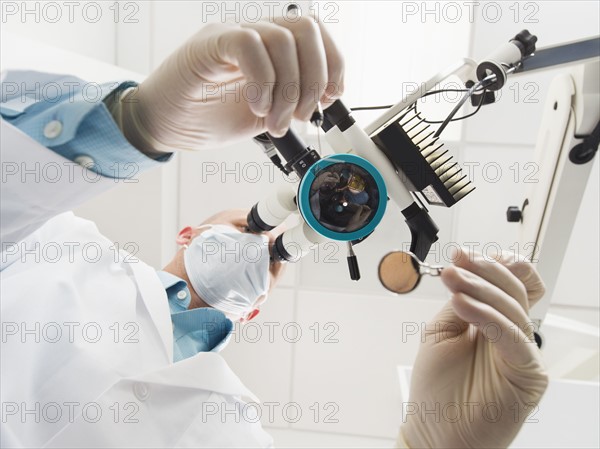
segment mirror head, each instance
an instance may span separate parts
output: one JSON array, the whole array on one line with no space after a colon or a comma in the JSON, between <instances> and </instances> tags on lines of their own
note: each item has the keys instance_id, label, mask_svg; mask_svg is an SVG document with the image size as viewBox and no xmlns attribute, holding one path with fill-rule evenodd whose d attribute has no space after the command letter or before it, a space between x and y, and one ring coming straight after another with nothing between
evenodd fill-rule
<instances>
[{"instance_id":1,"label":"mirror head","mask_svg":"<svg viewBox=\"0 0 600 449\"><path fill-rule=\"evenodd\" d=\"M380 262L378 269L379 278L382 285L389 291L400 294L405 294L411 292L419 285L421 278L420 267L420 263L413 253L402 251L393 251L384 256Z\"/></svg>"}]
</instances>

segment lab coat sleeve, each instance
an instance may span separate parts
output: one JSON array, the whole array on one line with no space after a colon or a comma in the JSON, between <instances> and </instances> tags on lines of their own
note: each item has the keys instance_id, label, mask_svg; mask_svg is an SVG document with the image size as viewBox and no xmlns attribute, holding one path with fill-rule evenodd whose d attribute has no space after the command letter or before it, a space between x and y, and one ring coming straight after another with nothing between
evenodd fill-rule
<instances>
[{"instance_id":1,"label":"lab coat sleeve","mask_svg":"<svg viewBox=\"0 0 600 449\"><path fill-rule=\"evenodd\" d=\"M106 84L88 83L73 77L26 71L10 71L2 74L2 96L0 104L1 126L0 158L1 162L0 223L1 253L11 245L15 245L55 215L70 210L96 195L116 185L118 180L131 181L140 171L159 165L170 157L159 160L150 159L127 142L102 100L109 94L132 86L130 82Z\"/></svg>"},{"instance_id":2,"label":"lab coat sleeve","mask_svg":"<svg viewBox=\"0 0 600 449\"><path fill-rule=\"evenodd\" d=\"M132 178L140 172L169 160L173 154L167 154L156 159L152 159L129 144L108 109L106 102L127 89L138 85L131 81L102 83L88 82L72 76L52 74L30 71L8 71L3 74L0 113L4 119L47 148L68 159L83 164L89 169L106 177L123 179ZM131 101L135 101L135 95L130 95Z\"/></svg>"}]
</instances>

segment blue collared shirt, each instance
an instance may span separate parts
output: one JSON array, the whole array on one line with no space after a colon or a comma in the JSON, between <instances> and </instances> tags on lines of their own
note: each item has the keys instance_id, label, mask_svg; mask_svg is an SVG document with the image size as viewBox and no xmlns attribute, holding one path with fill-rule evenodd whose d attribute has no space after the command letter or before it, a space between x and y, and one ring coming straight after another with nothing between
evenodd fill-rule
<instances>
[{"instance_id":1,"label":"blue collared shirt","mask_svg":"<svg viewBox=\"0 0 600 449\"><path fill-rule=\"evenodd\" d=\"M233 329L233 324L222 312L212 308L197 308L188 310L191 299L190 292L186 282L176 276L164 271L156 271L166 291L173 325L174 347L174 362L193 356L199 352L220 351L227 343Z\"/></svg>"}]
</instances>

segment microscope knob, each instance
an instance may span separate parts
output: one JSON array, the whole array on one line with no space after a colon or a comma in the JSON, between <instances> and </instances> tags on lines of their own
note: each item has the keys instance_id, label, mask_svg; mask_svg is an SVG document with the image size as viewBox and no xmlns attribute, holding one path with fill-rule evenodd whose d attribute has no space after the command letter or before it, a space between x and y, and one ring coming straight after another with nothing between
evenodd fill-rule
<instances>
[{"instance_id":1,"label":"microscope knob","mask_svg":"<svg viewBox=\"0 0 600 449\"><path fill-rule=\"evenodd\" d=\"M509 206L506 212L507 221L510 222L518 222L522 221L522 213L521 209L517 206Z\"/></svg>"},{"instance_id":2,"label":"microscope knob","mask_svg":"<svg viewBox=\"0 0 600 449\"><path fill-rule=\"evenodd\" d=\"M522 46L521 49L523 57L528 56L535 52L536 48L536 43L538 39L537 36L533 35L527 30L523 30L515 36L514 40L520 42Z\"/></svg>"}]
</instances>

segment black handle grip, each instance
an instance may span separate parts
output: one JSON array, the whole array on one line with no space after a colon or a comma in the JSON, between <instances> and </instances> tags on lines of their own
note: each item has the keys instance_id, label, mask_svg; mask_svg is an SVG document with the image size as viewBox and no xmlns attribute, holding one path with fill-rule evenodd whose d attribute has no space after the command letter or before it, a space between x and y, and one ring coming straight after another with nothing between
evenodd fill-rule
<instances>
[{"instance_id":1,"label":"black handle grip","mask_svg":"<svg viewBox=\"0 0 600 449\"><path fill-rule=\"evenodd\" d=\"M268 133L266 133L270 140L285 159L287 163L291 163L307 152L307 145L302 140L290 127L283 137L275 137Z\"/></svg>"},{"instance_id":2,"label":"black handle grip","mask_svg":"<svg viewBox=\"0 0 600 449\"><path fill-rule=\"evenodd\" d=\"M357 281L360 280L360 272L357 257L354 255L347 257L348 265L351 280Z\"/></svg>"}]
</instances>

